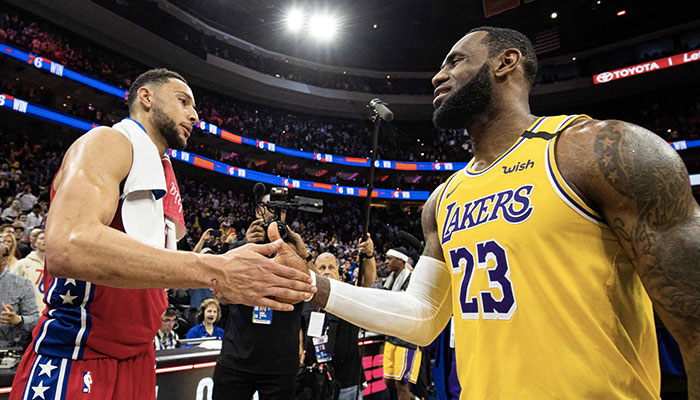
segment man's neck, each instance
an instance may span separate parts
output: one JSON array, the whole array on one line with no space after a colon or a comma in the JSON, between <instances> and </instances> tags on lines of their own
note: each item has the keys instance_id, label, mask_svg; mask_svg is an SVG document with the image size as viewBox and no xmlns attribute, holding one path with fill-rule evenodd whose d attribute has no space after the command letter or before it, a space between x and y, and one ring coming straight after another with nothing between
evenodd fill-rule
<instances>
[{"instance_id":1,"label":"man's neck","mask_svg":"<svg viewBox=\"0 0 700 400\"><path fill-rule=\"evenodd\" d=\"M137 114L131 115L130 114L130 118L138 122L142 125L150 139L156 146L160 155L165 154L167 147L166 141L155 126L151 121L151 120L140 113Z\"/></svg>"},{"instance_id":2,"label":"man's neck","mask_svg":"<svg viewBox=\"0 0 700 400\"><path fill-rule=\"evenodd\" d=\"M473 170L478 171L485 169L510 148L518 139L522 134L537 118L530 113L529 106L517 106L506 109L497 110L489 115L478 119L472 122L467 128L471 141L475 161L472 167Z\"/></svg>"},{"instance_id":3,"label":"man's neck","mask_svg":"<svg viewBox=\"0 0 700 400\"><path fill-rule=\"evenodd\" d=\"M43 251L35 250L36 255L40 258L39 259L43 261L45 258L45 251Z\"/></svg>"}]
</instances>

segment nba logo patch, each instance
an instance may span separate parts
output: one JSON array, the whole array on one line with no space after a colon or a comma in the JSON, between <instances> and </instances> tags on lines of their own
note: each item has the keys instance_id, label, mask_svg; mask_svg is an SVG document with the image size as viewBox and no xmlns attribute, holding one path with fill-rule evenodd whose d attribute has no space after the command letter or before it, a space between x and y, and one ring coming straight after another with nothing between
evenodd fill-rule
<instances>
[{"instance_id":1,"label":"nba logo patch","mask_svg":"<svg viewBox=\"0 0 700 400\"><path fill-rule=\"evenodd\" d=\"M90 393L92 381L91 375L89 371L85 371L83 377L83 393Z\"/></svg>"}]
</instances>

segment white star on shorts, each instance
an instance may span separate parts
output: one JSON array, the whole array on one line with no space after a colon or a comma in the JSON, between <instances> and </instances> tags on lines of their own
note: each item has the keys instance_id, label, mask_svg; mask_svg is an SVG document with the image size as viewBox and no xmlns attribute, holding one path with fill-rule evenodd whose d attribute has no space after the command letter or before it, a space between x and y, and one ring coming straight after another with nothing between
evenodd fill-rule
<instances>
[{"instance_id":1,"label":"white star on shorts","mask_svg":"<svg viewBox=\"0 0 700 400\"><path fill-rule=\"evenodd\" d=\"M42 398L40 399L45 399L44 394L45 391L49 389L49 386L43 386L43 382L41 380L38 386L33 386L32 389L34 392L34 396L33 394L32 400L38 397Z\"/></svg>"},{"instance_id":2,"label":"white star on shorts","mask_svg":"<svg viewBox=\"0 0 700 400\"><path fill-rule=\"evenodd\" d=\"M45 364L38 364L41 369L41 370L38 376L44 375L44 374L51 378L52 371L57 368L59 367L52 365L51 360L47 360Z\"/></svg>"},{"instance_id":3,"label":"white star on shorts","mask_svg":"<svg viewBox=\"0 0 700 400\"><path fill-rule=\"evenodd\" d=\"M66 294L67 295L59 295L63 301L62 305L63 304L69 304L73 305L73 300L77 298L79 296L71 296L71 293L69 289Z\"/></svg>"}]
</instances>

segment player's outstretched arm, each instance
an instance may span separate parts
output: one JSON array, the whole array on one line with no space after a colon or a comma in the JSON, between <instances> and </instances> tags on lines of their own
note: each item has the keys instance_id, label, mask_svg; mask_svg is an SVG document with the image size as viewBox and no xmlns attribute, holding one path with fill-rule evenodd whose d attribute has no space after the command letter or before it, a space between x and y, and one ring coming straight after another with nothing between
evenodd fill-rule
<instances>
[{"instance_id":1,"label":"player's outstretched arm","mask_svg":"<svg viewBox=\"0 0 700 400\"><path fill-rule=\"evenodd\" d=\"M576 185L594 204L598 205L604 217L616 234L639 275L654 305L656 311L679 344L688 374L690 399L700 399L700 266L700 209L693 197L687 170L677 153L659 137L640 127L618 121L593 121L583 125L580 132L562 136L557 153L558 160L577 160L573 153L589 154L586 159L562 169L564 176L573 176ZM585 164L585 174L574 170Z\"/></svg>"},{"instance_id":2,"label":"player's outstretched arm","mask_svg":"<svg viewBox=\"0 0 700 400\"><path fill-rule=\"evenodd\" d=\"M435 213L436 200L441 187L437 188L425 205L422 216L423 231L426 244L424 252L414 269L406 292L395 292L359 287L317 276L318 291L312 302L339 317L358 326L374 331L394 336L418 345L428 345L444 328L452 314L451 303L451 273L445 264L439 243Z\"/></svg>"},{"instance_id":3,"label":"player's outstretched arm","mask_svg":"<svg viewBox=\"0 0 700 400\"><path fill-rule=\"evenodd\" d=\"M60 171L53 184L56 191L47 220L46 233L46 254L48 272L57 277L69 277L118 288L194 288L215 287L227 301L288 310L291 306L275 301L272 297L291 299L301 301L312 292L309 275L273 262L265 257L278 249L281 243L244 246L221 256L157 249L142 243L109 226L119 205L120 185L130 171L132 159L131 144L122 134L111 128L102 127L94 129L76 141L67 152Z\"/></svg>"}]
</instances>

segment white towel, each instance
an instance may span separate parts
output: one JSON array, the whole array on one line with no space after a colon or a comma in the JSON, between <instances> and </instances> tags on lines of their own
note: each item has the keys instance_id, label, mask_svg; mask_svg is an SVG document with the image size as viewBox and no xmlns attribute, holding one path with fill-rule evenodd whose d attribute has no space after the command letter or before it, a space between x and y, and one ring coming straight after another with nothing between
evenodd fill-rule
<instances>
[{"instance_id":1,"label":"white towel","mask_svg":"<svg viewBox=\"0 0 700 400\"><path fill-rule=\"evenodd\" d=\"M158 248L165 248L166 227L162 199L166 192L166 183L161 159L161 155L141 124L130 118L126 118L113 126L131 142L133 158L130 171L125 181L121 196L122 204L121 215L125 232L130 236L142 242Z\"/></svg>"},{"instance_id":2,"label":"white towel","mask_svg":"<svg viewBox=\"0 0 700 400\"><path fill-rule=\"evenodd\" d=\"M408 269L404 267L404 268L398 276L399 277L395 277L395 272L392 272L385 282L384 284L384 288L394 291L400 291L404 283L411 273Z\"/></svg>"}]
</instances>

